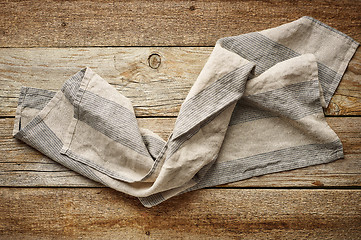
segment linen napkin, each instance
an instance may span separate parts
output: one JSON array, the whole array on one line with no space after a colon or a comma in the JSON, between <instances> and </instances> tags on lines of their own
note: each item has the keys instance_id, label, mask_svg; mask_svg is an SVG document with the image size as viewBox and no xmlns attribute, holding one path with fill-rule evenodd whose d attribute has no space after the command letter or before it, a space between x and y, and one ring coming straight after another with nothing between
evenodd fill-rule
<instances>
[{"instance_id":1,"label":"linen napkin","mask_svg":"<svg viewBox=\"0 0 361 240\"><path fill-rule=\"evenodd\" d=\"M256 176L330 162L343 157L342 142L325 121L322 107L327 107L358 45L354 40L342 33L310 17L304 17L272 29L219 39L203 69L196 80L180 109L172 134L166 141L148 129L139 128L131 102L88 67L82 69L66 81L61 89L56 92L28 87L21 88L13 135L61 164L93 180L122 192L138 197L143 205L149 207L154 206L178 194L201 188L238 181Z\"/></svg>"}]
</instances>

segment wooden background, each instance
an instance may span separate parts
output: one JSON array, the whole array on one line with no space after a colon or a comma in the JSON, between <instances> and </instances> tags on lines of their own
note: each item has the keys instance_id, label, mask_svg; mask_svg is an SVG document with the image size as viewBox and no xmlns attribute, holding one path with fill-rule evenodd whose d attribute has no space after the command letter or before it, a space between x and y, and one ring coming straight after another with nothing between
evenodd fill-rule
<instances>
[{"instance_id":1,"label":"wooden background","mask_svg":"<svg viewBox=\"0 0 361 240\"><path fill-rule=\"evenodd\" d=\"M217 39L224 37L265 29L295 20L305 15L311 16L349 35L357 41L361 42L361 0L326 0L304 1L271 0L267 1L246 0L242 1L120 1L30 1L2 0L0 7L0 239L52 239L56 238L137 239L238 239L243 237L257 239L361 239L361 49L357 51L329 107L325 112L329 124L339 136L344 144L345 158L332 163L258 177L235 183L191 192L169 200L158 206L148 209L142 206L137 199L99 185L59 165L11 136L16 104L20 86L27 86L58 90L66 79L85 66L89 66L125 95L132 100L140 125L151 129L165 138L169 135L182 102L207 59ZM148 60L152 54L157 54L159 58Z\"/></svg>"}]
</instances>

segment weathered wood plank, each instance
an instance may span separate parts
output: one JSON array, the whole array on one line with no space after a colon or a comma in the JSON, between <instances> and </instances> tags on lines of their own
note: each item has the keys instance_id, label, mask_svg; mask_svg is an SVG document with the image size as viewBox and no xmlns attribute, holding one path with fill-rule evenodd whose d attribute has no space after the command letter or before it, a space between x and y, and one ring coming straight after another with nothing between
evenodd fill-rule
<instances>
[{"instance_id":1,"label":"weathered wood plank","mask_svg":"<svg viewBox=\"0 0 361 240\"><path fill-rule=\"evenodd\" d=\"M164 47L156 48L152 47L134 48L113 47L111 48L7 48L0 49L0 116L14 116L20 87L28 86L54 90L60 89L64 81L69 77L85 66L89 66L124 95L132 100L137 116L177 116L180 106L204 65L212 49L208 47ZM328 115L361 115L361 48L352 60L346 73L326 113ZM161 62L159 68L154 69L149 66L148 59L152 53L160 54Z\"/></svg>"},{"instance_id":2,"label":"weathered wood plank","mask_svg":"<svg viewBox=\"0 0 361 240\"><path fill-rule=\"evenodd\" d=\"M138 116L155 116L159 115L168 116L176 116L183 101L210 54L212 48L191 48L64 48L60 49L52 48L22 49L0 49L0 115L14 116L20 86L29 86L53 90L59 90L65 80L85 66L88 66L105 79L124 95L130 98ZM148 57L154 53L158 53L161 57L161 66L157 69L151 68L148 63Z\"/></svg>"},{"instance_id":3,"label":"weathered wood plank","mask_svg":"<svg viewBox=\"0 0 361 240\"><path fill-rule=\"evenodd\" d=\"M361 235L361 207L360 202L361 190L298 190L206 189L185 194L169 200L153 208L148 209L142 206L136 198L127 196L110 189L88 188L75 189L69 188L0 188L0 231L1 239L22 239L26 238L47 239L61 238L132 239L231 239L237 238L264 239L358 239Z\"/></svg>"},{"instance_id":4,"label":"weathered wood plank","mask_svg":"<svg viewBox=\"0 0 361 240\"><path fill-rule=\"evenodd\" d=\"M342 79L340 84L328 107L325 112L326 115L361 115L361 48L358 49L350 62L346 72Z\"/></svg>"},{"instance_id":5,"label":"weathered wood plank","mask_svg":"<svg viewBox=\"0 0 361 240\"><path fill-rule=\"evenodd\" d=\"M106 0L88 1L21 1L12 0L0 2L0 46L4 47L63 46L201 46L211 46L221 37L256 31L280 25L295 20L304 15L310 15L349 35L359 41L361 40L361 16L359 10L361 6L361 2L353 0L341 0L292 1L279 0L263 1L254 0L246 1L188 1L145 1L110 1Z\"/></svg>"},{"instance_id":6,"label":"weathered wood plank","mask_svg":"<svg viewBox=\"0 0 361 240\"><path fill-rule=\"evenodd\" d=\"M256 177L246 180L226 185L224 186L241 187L315 187L324 186L328 187L336 186L340 187L345 186L361 186L361 150L360 146L361 140L361 118L356 117L340 118L326 118L330 125L340 137L344 145L345 158L331 163L290 171L272 174L260 177ZM0 119L0 149L3 154L0 155L0 186L49 186L90 187L99 185L54 162L37 151L17 140L12 138L11 134L13 123L13 118ZM175 120L174 118L143 118L138 119L140 126L150 129L159 134L166 139L173 127Z\"/></svg>"}]
</instances>

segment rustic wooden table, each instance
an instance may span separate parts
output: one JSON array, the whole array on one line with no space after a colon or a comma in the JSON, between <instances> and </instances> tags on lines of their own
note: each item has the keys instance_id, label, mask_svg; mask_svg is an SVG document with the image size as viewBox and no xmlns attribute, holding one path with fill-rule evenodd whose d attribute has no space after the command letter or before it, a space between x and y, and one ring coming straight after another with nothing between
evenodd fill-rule
<instances>
[{"instance_id":1,"label":"rustic wooden table","mask_svg":"<svg viewBox=\"0 0 361 240\"><path fill-rule=\"evenodd\" d=\"M277 238L296 239L361 239L361 49L356 53L329 107L325 112L328 122L340 137L344 145L345 158L332 163L254 178L244 181L188 193L175 198L151 209L144 208L137 199L101 186L59 165L11 136L20 85L58 90L66 79L84 66L89 66L125 95L132 100L140 125L151 129L166 138L173 126L179 107L203 66L218 38L265 29L295 20L304 15L309 15L345 33L361 43L361 1L351 0L338 0L292 1L280 0L258 1L173 1L151 2L147 1L115 2L105 0L91 1L22 1L10 0L0 2L0 228L0 239L42 239L65 238L132 239L162 239L187 238L197 239L232 238L273 239Z\"/></svg>"}]
</instances>

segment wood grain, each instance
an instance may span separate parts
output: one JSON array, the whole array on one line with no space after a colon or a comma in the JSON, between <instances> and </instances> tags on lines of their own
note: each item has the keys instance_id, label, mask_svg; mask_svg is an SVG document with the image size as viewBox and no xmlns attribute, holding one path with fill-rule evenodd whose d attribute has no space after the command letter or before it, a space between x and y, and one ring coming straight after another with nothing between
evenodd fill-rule
<instances>
[{"instance_id":1,"label":"wood grain","mask_svg":"<svg viewBox=\"0 0 361 240\"><path fill-rule=\"evenodd\" d=\"M361 115L361 53L361 48L358 49L349 64L346 72L342 79L340 84L337 89L335 94L332 98L330 103L328 107L325 111L326 115Z\"/></svg>"},{"instance_id":2,"label":"wood grain","mask_svg":"<svg viewBox=\"0 0 361 240\"><path fill-rule=\"evenodd\" d=\"M234 189L206 189L185 194L171 199L153 208L148 209L143 207L136 198L127 196L110 189L91 188L87 189L59 188L0 188L0 231L1 239L59 239L91 238L100 239L243 239L358 239L361 235L361 207L360 202L361 190L276 190L246 189L242 190Z\"/></svg>"},{"instance_id":3,"label":"wood grain","mask_svg":"<svg viewBox=\"0 0 361 240\"><path fill-rule=\"evenodd\" d=\"M0 4L0 47L42 47L49 46L53 47L78 46L213 46L218 38L271 28L297 19L305 15L311 16L351 36L357 41L361 41L361 18L359 12L361 8L361 2L353 0L335 0L295 1L273 0L266 1L254 0L232 1L210 1L206 0L198 1L178 1L174 0L160 1L111 1L107 0L87 1L58 1L54 0L40 1L31 1L3 0Z\"/></svg>"},{"instance_id":4,"label":"wood grain","mask_svg":"<svg viewBox=\"0 0 361 240\"><path fill-rule=\"evenodd\" d=\"M361 186L361 151L360 147L361 139L361 118L355 117L347 118L327 118L328 123L338 134L344 145L345 159L341 159L334 162L300 169L267 175L221 186L219 187L340 187ZM0 155L0 186L31 186L84 187L100 186L100 185L67 169L33 149L27 145L13 138L11 134L14 118L0 119L0 150L4 153ZM176 118L142 118L137 120L141 126L152 130L161 136L166 139L173 127Z\"/></svg>"},{"instance_id":5,"label":"wood grain","mask_svg":"<svg viewBox=\"0 0 361 240\"><path fill-rule=\"evenodd\" d=\"M144 208L137 199L104 187L58 164L11 136L14 115L20 86L27 86L58 90L66 79L84 66L89 66L133 102L137 116L153 118L138 118L139 124L156 132L166 139L173 127L175 118L156 118L176 116L185 97L207 59L218 38L271 28L297 19L305 15L311 16L349 35L361 43L361 1L347 0L328 0L300 1L276 0L210 1L206 0L124 1L97 0L91 1L60 1L56 0L36 1L0 0L0 235L1 239L169 239L361 239L361 147L361 117L331 117L326 119L344 143L345 159L326 164L253 178L243 181L188 193L171 199L151 209ZM325 114L329 116L361 116L361 50L359 49L352 60L342 81ZM274 189L273 187L335 188L340 189ZM153 62L152 69L148 63L149 55L156 53L161 57Z\"/></svg>"},{"instance_id":6,"label":"wood grain","mask_svg":"<svg viewBox=\"0 0 361 240\"><path fill-rule=\"evenodd\" d=\"M204 65L213 48L207 47L141 47L137 48L121 47L101 48L92 47L88 48L0 48L0 116L14 116L20 87L27 86L53 90L60 89L65 80L87 65L110 83L120 92L132 101L137 116L177 116L179 109L190 89ZM343 79L331 102L330 106L326 111L326 115L361 115L361 48L351 61ZM149 56L155 53L160 55L161 65L156 69L150 67L148 61Z\"/></svg>"}]
</instances>

